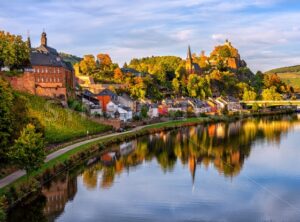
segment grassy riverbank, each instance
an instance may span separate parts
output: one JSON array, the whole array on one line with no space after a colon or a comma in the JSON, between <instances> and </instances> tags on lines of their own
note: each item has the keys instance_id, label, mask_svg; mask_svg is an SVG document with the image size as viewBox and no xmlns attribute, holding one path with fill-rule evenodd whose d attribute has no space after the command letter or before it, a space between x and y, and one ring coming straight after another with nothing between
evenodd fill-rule
<instances>
[{"instance_id":1,"label":"grassy riverbank","mask_svg":"<svg viewBox=\"0 0 300 222\"><path fill-rule=\"evenodd\" d=\"M255 116L259 116L279 114L288 113L286 112L274 112L268 113L247 114L235 116L215 116L196 118L192 118L159 123L147 126L145 126L139 130L135 130L97 140L77 147L46 163L37 171L28 177L24 176L6 187L0 189L0 196L6 197L5 204L5 208L9 207L18 201L26 197L30 193L36 191L46 182L62 171L68 170L69 168L80 161L82 161L91 156L96 152L109 148L112 144L134 139L141 136L153 133L175 129L181 127L198 125L199 124L221 122L229 122L244 118Z\"/></svg>"}]
</instances>

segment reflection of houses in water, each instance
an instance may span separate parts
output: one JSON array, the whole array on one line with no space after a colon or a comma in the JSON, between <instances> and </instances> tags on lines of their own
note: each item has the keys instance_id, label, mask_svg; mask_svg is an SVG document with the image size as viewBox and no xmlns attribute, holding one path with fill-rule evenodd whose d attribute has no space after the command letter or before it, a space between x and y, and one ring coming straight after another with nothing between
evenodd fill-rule
<instances>
[{"instance_id":1,"label":"reflection of houses in water","mask_svg":"<svg viewBox=\"0 0 300 222\"><path fill-rule=\"evenodd\" d=\"M45 187L42 190L43 195L46 197L47 201L44 210L45 215L51 219L51 221L55 219L58 216L64 211L65 204L66 204L68 200L72 200L74 197L77 191L77 181L76 177L71 177L67 174L66 178L60 179L56 180L58 181L52 181L50 186L49 188Z\"/></svg>"},{"instance_id":2,"label":"reflection of houses in water","mask_svg":"<svg viewBox=\"0 0 300 222\"><path fill-rule=\"evenodd\" d=\"M120 155L122 156L127 155L134 151L136 149L137 145L137 141L135 139L134 141L126 142L125 142L121 144L120 145Z\"/></svg>"},{"instance_id":3,"label":"reflection of houses in water","mask_svg":"<svg viewBox=\"0 0 300 222\"><path fill-rule=\"evenodd\" d=\"M216 137L221 139L225 138L225 126L227 126L223 123L220 123L216 125Z\"/></svg>"},{"instance_id":4,"label":"reflection of houses in water","mask_svg":"<svg viewBox=\"0 0 300 222\"><path fill-rule=\"evenodd\" d=\"M236 121L238 122L233 122L228 124L228 136L231 136L239 134L239 133L241 129L242 124L241 121Z\"/></svg>"}]
</instances>

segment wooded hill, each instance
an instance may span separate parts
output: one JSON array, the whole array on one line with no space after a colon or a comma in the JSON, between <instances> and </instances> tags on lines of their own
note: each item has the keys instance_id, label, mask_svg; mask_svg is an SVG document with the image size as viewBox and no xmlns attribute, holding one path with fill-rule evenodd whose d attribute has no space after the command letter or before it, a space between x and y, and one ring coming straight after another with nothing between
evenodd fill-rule
<instances>
[{"instance_id":1,"label":"wooded hill","mask_svg":"<svg viewBox=\"0 0 300 222\"><path fill-rule=\"evenodd\" d=\"M277 74L280 78L283 81L294 88L295 92L300 92L300 65L294 65L296 66L283 67L270 70L264 73L268 74L273 73Z\"/></svg>"}]
</instances>

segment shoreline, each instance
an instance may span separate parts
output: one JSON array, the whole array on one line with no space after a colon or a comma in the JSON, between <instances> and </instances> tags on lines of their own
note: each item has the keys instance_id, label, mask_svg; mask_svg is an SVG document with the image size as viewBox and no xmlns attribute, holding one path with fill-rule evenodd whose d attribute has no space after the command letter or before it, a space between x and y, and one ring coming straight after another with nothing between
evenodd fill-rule
<instances>
[{"instance_id":1,"label":"shoreline","mask_svg":"<svg viewBox=\"0 0 300 222\"><path fill-rule=\"evenodd\" d=\"M164 122L138 127L126 132L106 135L99 138L95 138L86 141L81 145L77 143L74 148L70 149L51 159L48 159L49 155L47 157L48 161L38 170L33 173L27 178L25 174L0 189L0 214L1 212L1 206L4 212L5 211L11 208L21 201L25 199L32 194L39 191L44 184L52 180L53 178L61 173L66 171L84 161L93 155L97 152L102 151L109 150L109 147L113 144L117 144L143 136L164 131L168 131L184 127L194 126L204 124L223 122L231 122L254 117L254 118L258 117L271 116L296 113L294 110L284 110L280 111L275 111L263 113L251 113L235 115L227 115L192 118L183 119ZM64 150L65 148L60 149Z\"/></svg>"}]
</instances>

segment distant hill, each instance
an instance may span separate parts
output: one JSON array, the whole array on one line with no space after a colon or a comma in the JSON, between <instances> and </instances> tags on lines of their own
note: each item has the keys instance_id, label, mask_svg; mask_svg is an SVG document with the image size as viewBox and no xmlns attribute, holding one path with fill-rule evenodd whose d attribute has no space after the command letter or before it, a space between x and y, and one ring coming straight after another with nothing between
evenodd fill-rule
<instances>
[{"instance_id":1,"label":"distant hill","mask_svg":"<svg viewBox=\"0 0 300 222\"><path fill-rule=\"evenodd\" d=\"M73 65L76 63L81 61L83 59L74 55L69 54L61 52L59 54L61 57L65 62L69 62Z\"/></svg>"},{"instance_id":2,"label":"distant hill","mask_svg":"<svg viewBox=\"0 0 300 222\"><path fill-rule=\"evenodd\" d=\"M266 72L264 73L275 73L286 83L294 88L296 92L300 92L300 65L296 65L296 66L285 67L273 69Z\"/></svg>"},{"instance_id":3,"label":"distant hill","mask_svg":"<svg viewBox=\"0 0 300 222\"><path fill-rule=\"evenodd\" d=\"M266 72L267 73L292 73L299 72L300 74L300 65L294 65L296 66L285 67L273 69Z\"/></svg>"}]
</instances>

